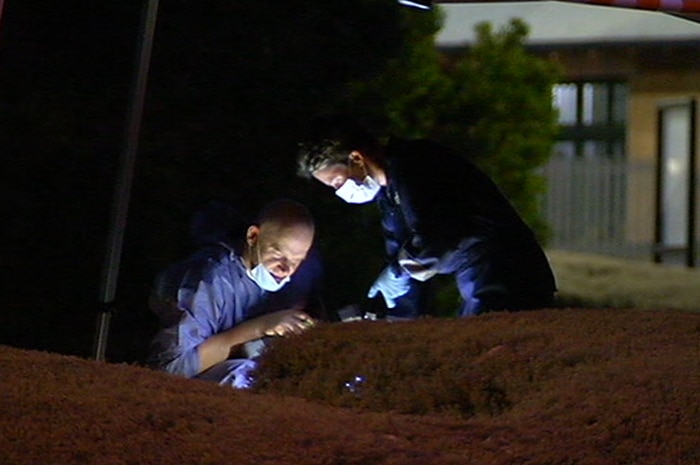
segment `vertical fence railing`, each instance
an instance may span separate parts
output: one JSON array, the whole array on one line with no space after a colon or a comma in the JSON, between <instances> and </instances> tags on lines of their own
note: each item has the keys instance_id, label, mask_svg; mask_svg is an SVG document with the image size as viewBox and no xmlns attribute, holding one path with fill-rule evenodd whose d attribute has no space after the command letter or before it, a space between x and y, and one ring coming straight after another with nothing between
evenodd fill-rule
<instances>
[{"instance_id":1,"label":"vertical fence railing","mask_svg":"<svg viewBox=\"0 0 700 465\"><path fill-rule=\"evenodd\" d=\"M548 190L543 202L543 213L552 230L552 236L549 246L553 248L634 258L649 259L653 236L653 190L654 168L653 162L646 163L596 159L578 159L574 160L554 159L542 170L547 180Z\"/></svg>"}]
</instances>

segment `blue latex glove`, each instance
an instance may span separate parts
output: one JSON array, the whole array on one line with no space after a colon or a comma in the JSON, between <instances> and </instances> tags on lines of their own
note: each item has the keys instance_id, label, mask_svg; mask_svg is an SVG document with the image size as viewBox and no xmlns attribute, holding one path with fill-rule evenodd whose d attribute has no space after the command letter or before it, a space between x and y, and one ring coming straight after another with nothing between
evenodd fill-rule
<instances>
[{"instance_id":1,"label":"blue latex glove","mask_svg":"<svg viewBox=\"0 0 700 465\"><path fill-rule=\"evenodd\" d=\"M383 270L370 288L368 294L368 298L374 298L380 291L385 301L387 308L393 308L396 306L395 299L404 295L410 290L410 276L402 273L398 276L388 267Z\"/></svg>"}]
</instances>

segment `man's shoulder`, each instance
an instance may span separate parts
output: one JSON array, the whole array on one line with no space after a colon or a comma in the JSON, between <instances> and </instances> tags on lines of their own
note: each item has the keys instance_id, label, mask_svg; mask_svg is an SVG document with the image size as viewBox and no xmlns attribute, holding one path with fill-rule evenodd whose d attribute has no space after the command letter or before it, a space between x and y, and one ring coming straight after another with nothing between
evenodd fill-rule
<instances>
[{"instance_id":1,"label":"man's shoulder","mask_svg":"<svg viewBox=\"0 0 700 465\"><path fill-rule=\"evenodd\" d=\"M388 151L391 155L404 157L406 156L423 154L427 151L437 153L454 154L455 152L445 145L434 140L422 138L406 139L391 137L387 144Z\"/></svg>"},{"instance_id":2,"label":"man's shoulder","mask_svg":"<svg viewBox=\"0 0 700 465\"><path fill-rule=\"evenodd\" d=\"M235 252L223 246L208 246L198 250L185 259L171 265L159 273L158 280L161 284L167 284L171 286L178 286L186 284L195 285L196 282L205 281L212 281L224 275L231 275L234 268L240 266L240 260Z\"/></svg>"},{"instance_id":3,"label":"man's shoulder","mask_svg":"<svg viewBox=\"0 0 700 465\"><path fill-rule=\"evenodd\" d=\"M444 177L461 179L484 176L482 170L465 155L444 144L428 139L395 140L387 151L390 169L395 174L401 177L408 176L414 176L426 181L433 177L443 178Z\"/></svg>"},{"instance_id":4,"label":"man's shoulder","mask_svg":"<svg viewBox=\"0 0 700 465\"><path fill-rule=\"evenodd\" d=\"M466 155L459 152L453 148L442 143L429 139L393 139L387 145L387 155L391 162L397 164L409 165L418 163L424 166L429 164L433 165L458 166L465 168L470 168L474 166L473 162L469 161Z\"/></svg>"}]
</instances>

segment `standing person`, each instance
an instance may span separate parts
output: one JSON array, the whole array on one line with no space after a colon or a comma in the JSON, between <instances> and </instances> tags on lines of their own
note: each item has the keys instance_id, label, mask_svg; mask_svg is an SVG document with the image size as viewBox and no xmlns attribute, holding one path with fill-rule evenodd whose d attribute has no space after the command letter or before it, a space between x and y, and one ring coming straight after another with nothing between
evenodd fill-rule
<instances>
[{"instance_id":1,"label":"standing person","mask_svg":"<svg viewBox=\"0 0 700 465\"><path fill-rule=\"evenodd\" d=\"M439 274L453 274L463 302L458 314L468 316L496 310L518 310L544 308L551 305L556 288L553 274L545 254L531 231L490 178L472 163L443 146L428 140L391 140L385 144L352 119L336 115L316 119L306 140L301 142L297 160L300 175L313 178L334 189L337 196L349 203L377 202L381 211L387 258L387 263L369 290L368 297L372 298L381 292L388 308L388 317L414 318L424 314L419 283Z\"/></svg>"},{"instance_id":2,"label":"standing person","mask_svg":"<svg viewBox=\"0 0 700 465\"><path fill-rule=\"evenodd\" d=\"M160 320L160 328L152 342L148 362L154 368L187 377L214 381L240 388L250 387L250 373L255 367L255 354L246 353L246 348L266 337L285 336L301 333L315 323L307 308L313 283L319 279L316 263L306 261L314 236L314 222L305 206L289 200L278 200L267 205L260 213L257 221L248 226L240 245L221 242L203 247L186 260L171 266L157 276L149 304Z\"/></svg>"}]
</instances>

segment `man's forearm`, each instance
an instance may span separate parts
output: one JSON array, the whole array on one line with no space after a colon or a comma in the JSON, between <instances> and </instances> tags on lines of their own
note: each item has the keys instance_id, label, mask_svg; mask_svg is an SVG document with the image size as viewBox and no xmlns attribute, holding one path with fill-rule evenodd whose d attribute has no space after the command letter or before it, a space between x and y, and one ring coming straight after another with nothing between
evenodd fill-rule
<instances>
[{"instance_id":1,"label":"man's forearm","mask_svg":"<svg viewBox=\"0 0 700 465\"><path fill-rule=\"evenodd\" d=\"M254 319L240 324L228 330L211 337L198 346L198 350L200 365L200 373L223 361L228 359L236 348L245 343L252 340L261 338L264 334Z\"/></svg>"}]
</instances>

